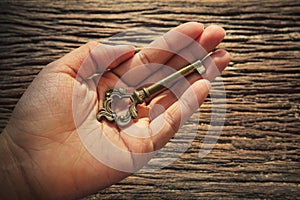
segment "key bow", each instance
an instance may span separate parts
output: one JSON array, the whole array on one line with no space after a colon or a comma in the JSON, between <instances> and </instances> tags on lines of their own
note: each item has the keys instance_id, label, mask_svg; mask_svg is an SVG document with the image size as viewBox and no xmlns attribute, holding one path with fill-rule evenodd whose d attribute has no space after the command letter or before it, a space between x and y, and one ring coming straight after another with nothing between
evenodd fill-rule
<instances>
[{"instance_id":1,"label":"key bow","mask_svg":"<svg viewBox=\"0 0 300 200\"><path fill-rule=\"evenodd\" d=\"M134 119L138 117L137 103L138 104L144 103L144 99L148 97L147 93L142 90L140 91L134 91L133 94L128 93L126 89L122 88L117 88L119 89L109 89L105 94L105 99L103 104L103 108L100 109L96 117L98 121L100 121L104 118L111 122L116 122L118 126L122 127L127 125L130 123L131 119ZM112 109L112 105L114 98L124 99L127 98L131 100L131 104L129 107L128 111L123 115L117 115L117 113Z\"/></svg>"}]
</instances>

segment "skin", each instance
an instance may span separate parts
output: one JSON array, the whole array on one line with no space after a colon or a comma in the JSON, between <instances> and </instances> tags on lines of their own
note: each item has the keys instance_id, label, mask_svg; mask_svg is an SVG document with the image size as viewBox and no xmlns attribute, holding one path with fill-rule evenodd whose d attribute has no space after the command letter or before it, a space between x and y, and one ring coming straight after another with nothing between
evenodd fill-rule
<instances>
[{"instance_id":1,"label":"skin","mask_svg":"<svg viewBox=\"0 0 300 200\"><path fill-rule=\"evenodd\" d=\"M210 85L208 80L213 80L228 64L230 60L229 54L224 50L217 50L211 56L212 60L205 60L203 63L207 70L206 74L202 77L195 73L186 78L190 84L185 88L180 81L173 86L182 96L181 101L170 91L166 90L154 96L145 104L139 105L138 109L140 117L134 123L150 131L156 121L162 115L161 111L153 112L150 120L149 115L151 108L158 104L164 108L164 114L166 121L157 133L153 135L149 132L145 132L147 137L142 138L127 134L115 125L104 120L100 124L95 117L97 110L101 108L104 97L104 92L115 85L118 81L126 87L133 87L152 77L162 77L166 74L163 70L152 71L142 75L140 80L129 78L120 79L125 73L146 63L161 63L176 69L188 64L187 60L173 53L153 48L146 48L135 55L133 47L127 46L114 47L110 46L102 46L95 42L89 42L61 58L46 66L35 79L19 101L8 124L0 136L0 163L1 167L0 174L0 199L70 199L82 197L105 188L123 179L132 173L117 170L107 166L94 158L84 146L77 133L77 127L74 121L72 102L74 87L78 96L83 96L85 100L80 106L83 110L90 107L94 108L81 119L83 124L96 124L104 135L114 144L121 149L135 153L148 153L162 148L174 135L179 128L180 122L188 119L204 100L209 92ZM210 26L204 29L202 24L192 22L181 25L173 29L191 38L202 46L208 52L212 52L225 36L225 32L220 26ZM106 69L98 65L90 65L84 61L92 54L103 60L110 55L116 57L113 62L108 64L110 71L103 74L100 80L89 78L96 72L102 72ZM188 55L192 47L187 44L182 44L178 49L181 54ZM188 98L192 93L197 94L195 99ZM177 41L168 40L169 46ZM201 59L205 53L201 55L192 55ZM182 110L181 105L185 105L187 109ZM213 62L218 70L213 70ZM134 161L128 158L129 163Z\"/></svg>"}]
</instances>

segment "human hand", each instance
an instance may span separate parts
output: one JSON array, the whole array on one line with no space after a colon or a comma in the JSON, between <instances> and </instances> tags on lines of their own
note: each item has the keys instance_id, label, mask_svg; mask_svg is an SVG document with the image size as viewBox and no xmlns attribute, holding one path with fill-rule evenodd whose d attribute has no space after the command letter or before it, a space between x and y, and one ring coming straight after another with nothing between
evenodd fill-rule
<instances>
[{"instance_id":1,"label":"human hand","mask_svg":"<svg viewBox=\"0 0 300 200\"><path fill-rule=\"evenodd\" d=\"M95 42L86 44L45 67L35 79L19 101L7 126L1 135L1 140L10 152L7 156L11 156L16 163L20 163L17 168L21 173L27 188L14 188L16 197L25 189L28 197L47 198L70 198L81 197L109 186L121 180L145 164L150 158L147 153L151 153L163 147L176 132L180 126L201 104L209 92L209 82L204 80L197 74L190 75L184 82L180 81L174 85L172 90L167 90L153 97L145 104L139 105L139 119L135 120L132 125L123 129L114 124L103 120L100 124L96 119L96 112L101 108L106 90L113 87L138 88L143 82L161 78L172 69L177 69L186 65L193 60L202 58L219 44L225 36L224 30L217 26L210 26L203 31L203 25L196 23L186 23L172 30L185 36L189 39L178 42L178 35L167 34L138 53L134 55L134 48L130 46L114 46L100 45ZM223 50L218 50L211 55L211 59L207 59L203 63L207 70L204 79L213 80L227 65L230 59L229 54ZM171 67L158 70L157 65L147 71L145 66L150 63L158 63ZM191 44L191 39L205 50L195 53L195 46ZM167 51L159 45L164 41L171 51ZM112 149L107 143L103 143L104 138L117 148ZM144 155L144 159L132 156L134 153ZM122 158L115 149L126 152ZM159 103L160 109L153 109ZM99 161L108 158L104 163ZM93 76L96 72L101 75ZM108 166L106 162L113 162ZM174 91L179 92L174 96Z\"/></svg>"}]
</instances>

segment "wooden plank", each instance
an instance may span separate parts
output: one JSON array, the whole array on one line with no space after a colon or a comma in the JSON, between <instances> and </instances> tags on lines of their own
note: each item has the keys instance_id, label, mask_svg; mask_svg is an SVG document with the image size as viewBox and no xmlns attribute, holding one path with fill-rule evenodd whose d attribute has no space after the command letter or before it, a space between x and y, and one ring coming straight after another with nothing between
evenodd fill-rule
<instances>
[{"instance_id":1,"label":"wooden plank","mask_svg":"<svg viewBox=\"0 0 300 200\"><path fill-rule=\"evenodd\" d=\"M300 184L299 146L300 74L300 21L300 3L294 0L248 1L218 0L219 1L197 0L177 1L161 0L153 2L149 0L101 1L52 1L1 1L0 32L0 130L4 128L17 101L40 70L47 64L89 40L103 41L107 38L132 28L149 27L159 32L163 32L179 24L189 21L203 22L206 26L210 24L219 24L227 30L227 37L220 47L228 50L233 58L227 70L222 75L226 91L226 102L220 100L219 109L226 105L226 118L222 133L212 152L202 159L198 158L199 149L205 138L210 122L212 105L209 97L199 112L192 117L200 117L200 123L197 135L187 152L173 163L163 169L150 173L138 173L109 188L88 197L85 199L165 199L230 198L299 198ZM169 150L167 158L157 158L157 162L161 162L177 152L176 144L185 143L190 134L185 132L183 127L183 137L175 140L168 144ZM133 41L136 46L143 46L150 38L143 38L141 42ZM217 91L223 87L219 81L214 84L213 89ZM128 36L128 44L133 36Z\"/></svg>"}]
</instances>

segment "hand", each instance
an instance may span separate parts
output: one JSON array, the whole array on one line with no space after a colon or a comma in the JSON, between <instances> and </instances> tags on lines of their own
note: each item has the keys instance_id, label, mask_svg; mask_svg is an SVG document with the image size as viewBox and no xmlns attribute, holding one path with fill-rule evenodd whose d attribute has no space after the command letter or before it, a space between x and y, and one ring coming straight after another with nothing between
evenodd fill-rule
<instances>
[{"instance_id":1,"label":"hand","mask_svg":"<svg viewBox=\"0 0 300 200\"><path fill-rule=\"evenodd\" d=\"M84 45L44 68L31 84L18 103L8 124L1 135L1 145L0 153L2 160L2 166L11 166L12 172L2 167L2 172L7 179L1 181L1 193L6 192L10 197L29 198L72 198L81 197L107 187L123 179L146 163L151 158L145 154L144 158L131 156L140 153L150 153L163 147L176 132L181 124L188 119L204 100L209 92L209 81L196 74L189 75L185 81L179 81L172 88L152 97L147 103L139 105L139 118L130 126L123 129L105 120L98 122L95 117L103 102L105 91L118 85L127 88L135 88L145 82L164 77L170 68L159 70L158 66L147 68L143 64L155 63L164 65L177 69L188 64L197 58L201 59L221 42L225 35L224 30L217 26L211 26L203 30L203 25L196 23L187 23L177 27L152 43L149 47L136 54L132 46L109 46L91 42ZM207 70L204 78L210 80L214 79L228 64L230 59L229 54L223 50L218 50L211 55L210 59L206 59L203 63ZM197 52L194 43L200 45L204 49ZM115 149L125 152L120 159ZM160 105L159 109L155 109L156 105ZM118 148L111 149L110 145ZM10 176L7 172L15 174ZM179 42L178 37L183 37ZM100 162L102 158L107 160Z\"/></svg>"}]
</instances>

